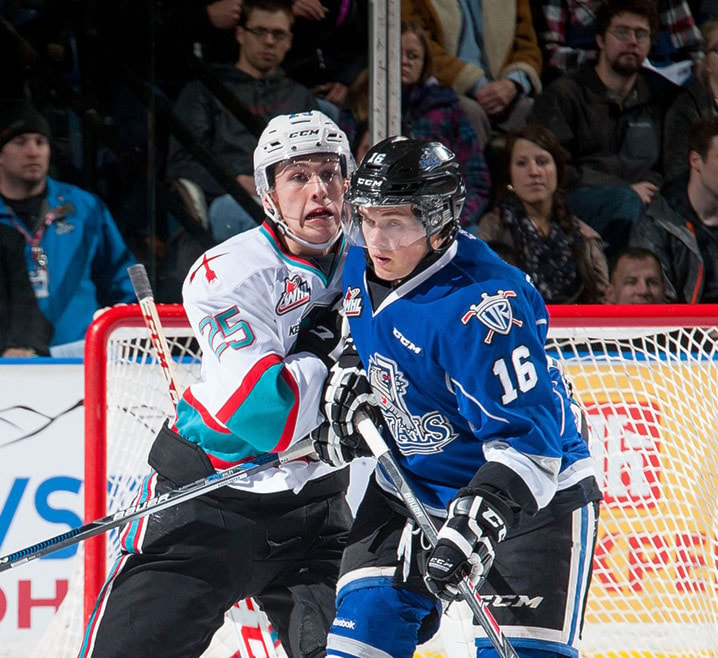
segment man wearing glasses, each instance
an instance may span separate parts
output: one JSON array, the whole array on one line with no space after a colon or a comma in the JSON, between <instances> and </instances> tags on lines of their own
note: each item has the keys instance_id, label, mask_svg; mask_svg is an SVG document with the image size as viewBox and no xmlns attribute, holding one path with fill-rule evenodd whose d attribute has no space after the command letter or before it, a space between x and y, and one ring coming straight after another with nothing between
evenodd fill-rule
<instances>
[{"instance_id":1,"label":"man wearing glasses","mask_svg":"<svg viewBox=\"0 0 718 658\"><path fill-rule=\"evenodd\" d=\"M655 0L607 0L598 7L595 17L595 33L599 54L596 63L585 63L576 73L558 78L536 99L531 118L554 131L567 153L567 200L573 212L600 233L607 245L606 250L609 257L626 244L631 226L652 202L662 183L662 156L661 149L664 114L679 88L663 77L642 67L659 27Z\"/></svg>"},{"instance_id":2,"label":"man wearing glasses","mask_svg":"<svg viewBox=\"0 0 718 658\"><path fill-rule=\"evenodd\" d=\"M253 175L252 155L257 144L258 132L276 115L302 112L320 108L310 90L288 77L280 67L292 44L292 30L294 19L290 0L244 0L236 35L240 54L234 65L220 65L215 68L218 77L256 119L251 126L236 116L199 81L192 81L181 91L174 110L188 126L197 142L208 148L224 167L228 169L251 196L257 198ZM221 241L256 225L251 210L241 206L185 147L176 140L171 140L167 173L172 178L190 179L204 192L210 226L214 239Z\"/></svg>"}]
</instances>

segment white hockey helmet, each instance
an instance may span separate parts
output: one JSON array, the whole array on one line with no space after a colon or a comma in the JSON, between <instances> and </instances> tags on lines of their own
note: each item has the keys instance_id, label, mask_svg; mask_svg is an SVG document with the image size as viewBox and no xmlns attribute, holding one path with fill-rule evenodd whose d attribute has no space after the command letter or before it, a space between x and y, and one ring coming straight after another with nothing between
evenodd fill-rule
<instances>
[{"instance_id":1,"label":"white hockey helmet","mask_svg":"<svg viewBox=\"0 0 718 658\"><path fill-rule=\"evenodd\" d=\"M325 153L338 156L343 177L347 181L355 169L355 164L347 137L344 133L330 118L320 111L315 110L302 113L280 115L273 118L268 124L260 137L254 153L254 171L255 183L258 195L263 198L275 188L274 171L277 164L296 158ZM301 244L315 248L329 248L341 235L341 225L336 235L330 242L319 244L308 243L294 235L278 211L273 201L270 198L265 206L265 212L287 235Z\"/></svg>"},{"instance_id":2,"label":"white hockey helmet","mask_svg":"<svg viewBox=\"0 0 718 658\"><path fill-rule=\"evenodd\" d=\"M274 189L273 169L276 164L298 157L324 153L339 155L343 177L348 178L354 170L355 166L349 143L345 134L330 118L320 111L316 110L303 113L280 115L273 118L268 124L260 137L254 153L254 173L257 192L260 196Z\"/></svg>"}]
</instances>

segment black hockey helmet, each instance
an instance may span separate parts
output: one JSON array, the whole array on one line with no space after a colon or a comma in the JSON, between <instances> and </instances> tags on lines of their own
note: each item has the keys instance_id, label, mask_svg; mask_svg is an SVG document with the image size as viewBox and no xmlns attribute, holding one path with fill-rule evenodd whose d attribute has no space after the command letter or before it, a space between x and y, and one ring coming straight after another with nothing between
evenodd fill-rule
<instances>
[{"instance_id":1,"label":"black hockey helmet","mask_svg":"<svg viewBox=\"0 0 718 658\"><path fill-rule=\"evenodd\" d=\"M449 225L448 240L443 241L442 250L452 242L460 226L459 219L466 195L465 185L454 153L442 144L435 141L428 142L400 136L395 136L381 141L369 150L352 176L349 189L345 195L345 234L352 243L365 247L361 232L361 208L369 206L398 206L411 205L424 228L427 239Z\"/></svg>"}]
</instances>

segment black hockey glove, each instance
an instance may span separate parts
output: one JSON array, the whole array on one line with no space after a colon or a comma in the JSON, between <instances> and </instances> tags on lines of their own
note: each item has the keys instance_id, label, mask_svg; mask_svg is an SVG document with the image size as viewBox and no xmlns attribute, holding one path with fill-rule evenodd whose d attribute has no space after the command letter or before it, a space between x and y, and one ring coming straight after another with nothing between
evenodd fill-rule
<instances>
[{"instance_id":1,"label":"black hockey glove","mask_svg":"<svg viewBox=\"0 0 718 658\"><path fill-rule=\"evenodd\" d=\"M332 306L315 309L306 317L302 320L302 324L294 348L293 353L309 352L320 358L325 364L328 369L333 365L342 353L343 345L343 327L344 317L341 311L341 296Z\"/></svg>"},{"instance_id":2,"label":"black hockey glove","mask_svg":"<svg viewBox=\"0 0 718 658\"><path fill-rule=\"evenodd\" d=\"M320 460L333 466L341 467L346 465L356 457L369 455L360 433L356 433L347 440L342 441L332 428L330 423L326 421L310 433L310 437L313 443L314 451Z\"/></svg>"},{"instance_id":3,"label":"black hockey glove","mask_svg":"<svg viewBox=\"0 0 718 658\"><path fill-rule=\"evenodd\" d=\"M424 579L428 589L437 596L448 601L454 600L458 594L458 584L467 575L478 588L488 574L495 557L494 544L504 539L506 532L506 524L503 518L492 505L479 495L459 495L449 506L449 515L439 532L437 544L429 555Z\"/></svg>"},{"instance_id":4,"label":"black hockey glove","mask_svg":"<svg viewBox=\"0 0 718 658\"><path fill-rule=\"evenodd\" d=\"M361 408L377 424L382 422L381 414L375 403L370 385L352 340L349 339L342 354L334 365L329 368L329 375L324 385L322 408L327 422L312 433L315 450L322 460L335 466L343 466L356 457L370 456L371 452L360 433L353 427L357 411Z\"/></svg>"}]
</instances>

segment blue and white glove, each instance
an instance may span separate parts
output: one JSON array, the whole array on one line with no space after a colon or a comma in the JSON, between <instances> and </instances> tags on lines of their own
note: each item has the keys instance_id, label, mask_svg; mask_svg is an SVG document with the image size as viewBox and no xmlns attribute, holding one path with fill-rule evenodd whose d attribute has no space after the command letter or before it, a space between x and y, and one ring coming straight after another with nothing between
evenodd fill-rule
<instances>
[{"instance_id":1,"label":"blue and white glove","mask_svg":"<svg viewBox=\"0 0 718 658\"><path fill-rule=\"evenodd\" d=\"M467 575L478 588L488 574L495 557L494 544L504 539L506 535L506 522L499 512L480 495L459 495L449 506L447 519L439 531L437 544L429 554L424 577L427 588L434 594L444 600L453 601L458 595L458 585Z\"/></svg>"}]
</instances>

